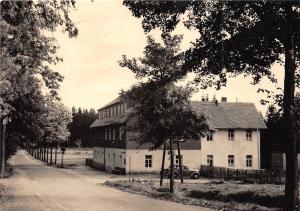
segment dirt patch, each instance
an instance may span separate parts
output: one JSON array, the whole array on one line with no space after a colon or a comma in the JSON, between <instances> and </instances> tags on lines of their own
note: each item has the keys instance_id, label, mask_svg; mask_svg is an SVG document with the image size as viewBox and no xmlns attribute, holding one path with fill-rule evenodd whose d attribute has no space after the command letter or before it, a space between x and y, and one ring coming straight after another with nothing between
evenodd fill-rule
<instances>
[{"instance_id":1,"label":"dirt patch","mask_svg":"<svg viewBox=\"0 0 300 211\"><path fill-rule=\"evenodd\" d=\"M265 210L263 211L278 210L282 207L284 198L283 193L284 189L282 185L274 185L240 184L232 182L212 183L207 183L201 184L197 183L191 184L193 183L184 184L176 183L175 188L175 193L173 194L169 193L167 183L163 187L159 187L159 183L151 180L136 180L130 181L119 180L117 181L108 181L104 183L105 185L119 189L128 192L144 195L153 198L157 198L161 200L165 200L172 201L184 204L193 205L211 208L219 210L229 211L230 210Z\"/></svg>"}]
</instances>

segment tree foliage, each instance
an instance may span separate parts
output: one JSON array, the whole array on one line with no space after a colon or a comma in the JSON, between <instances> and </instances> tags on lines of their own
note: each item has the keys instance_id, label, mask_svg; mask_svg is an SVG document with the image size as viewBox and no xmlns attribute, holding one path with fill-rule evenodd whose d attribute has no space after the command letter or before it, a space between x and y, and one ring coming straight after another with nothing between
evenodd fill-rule
<instances>
[{"instance_id":1,"label":"tree foliage","mask_svg":"<svg viewBox=\"0 0 300 211\"><path fill-rule=\"evenodd\" d=\"M49 64L54 64L63 60L56 53L59 46L52 34L58 29L60 29L71 37L77 37L78 31L69 16L70 10L75 7L75 1L71 0L53 1L48 0L44 1L40 0L36 1L19 1L7 0L0 2L0 16L1 32L0 36L1 46L0 99L0 118L6 118L10 119L8 126L8 143L17 143L23 146L38 143L45 141L46 125L49 124L43 117L52 112L44 106L47 100L45 96L50 95L55 98L52 103L59 107L62 106L55 100L59 98L57 92L60 83L63 79L63 76L49 67Z\"/></svg>"},{"instance_id":2,"label":"tree foliage","mask_svg":"<svg viewBox=\"0 0 300 211\"><path fill-rule=\"evenodd\" d=\"M199 135L206 129L203 117L194 112L190 104L190 99L194 90L190 86L182 87L174 85L174 74L178 79L182 78L183 58L180 49L180 45L182 38L181 34L172 36L167 33L162 33L162 43L157 42L150 36L147 37L147 45L145 46L142 58L138 58L128 59L125 55L120 62L120 66L129 68L136 76L141 81L132 87L129 91L122 93L123 97L129 100L129 102L138 116L138 120L140 139L145 142L146 141L152 143L154 148L160 147L164 143L170 139L176 140L181 139L199 138Z\"/></svg>"},{"instance_id":3,"label":"tree foliage","mask_svg":"<svg viewBox=\"0 0 300 211\"><path fill-rule=\"evenodd\" d=\"M71 120L71 114L68 110L62 103L51 100L51 98L47 98L45 103L45 107L46 111L43 115L42 118L44 121L44 129L43 131L44 133L42 137L44 141L49 144L60 144L68 141L68 139L70 135L70 133L67 126L70 124Z\"/></svg>"},{"instance_id":4,"label":"tree foliage","mask_svg":"<svg viewBox=\"0 0 300 211\"><path fill-rule=\"evenodd\" d=\"M183 36L176 35L172 36L167 33L162 33L162 43L156 42L152 37L148 36L144 52L144 56L140 58L127 59L125 55L120 62L120 66L129 68L136 76L140 80L138 84L134 85L129 91L121 93L122 97L127 100L133 111L132 118L136 121L131 128L127 126L127 132L131 129L138 134L137 139L144 143L150 143L152 149L156 149L164 145L163 153L165 153L167 143L169 143L170 157L170 192L174 192L174 157L173 142L175 141L178 145L178 151L180 151L179 141L185 139L199 139L203 132L209 130L205 121L205 117L195 112L190 103L190 99L194 89L188 86L184 87L176 86L174 82L182 78L185 73L183 71L183 56L180 50L180 43ZM161 175L161 185L164 171L164 159L163 161ZM180 168L182 173L181 160L180 162Z\"/></svg>"},{"instance_id":5,"label":"tree foliage","mask_svg":"<svg viewBox=\"0 0 300 211\"><path fill-rule=\"evenodd\" d=\"M71 134L70 137L70 145L75 146L78 142L81 146L86 147L93 147L93 143L91 142L92 138L92 134L89 127L97 118L97 114L94 109L89 109L91 110L85 109L81 109L80 106L77 110L74 106L72 109L72 121L68 126L69 129Z\"/></svg>"},{"instance_id":6,"label":"tree foliage","mask_svg":"<svg viewBox=\"0 0 300 211\"><path fill-rule=\"evenodd\" d=\"M180 44L182 40L183 36L181 35L176 35L172 36L165 32L162 36L162 43L156 42L153 37L147 35L147 44L143 51L144 57L142 58L138 58L128 59L124 54L122 60L118 62L122 67L126 67L130 69L135 75L137 79L144 79L148 81L148 82L152 81L165 84L172 82L177 79L181 79L184 75L182 67L183 67L183 55L180 51Z\"/></svg>"},{"instance_id":7,"label":"tree foliage","mask_svg":"<svg viewBox=\"0 0 300 211\"><path fill-rule=\"evenodd\" d=\"M190 139L198 140L208 128L205 122L205 118L194 111L190 103L190 99L193 92L193 89L189 87L180 87L173 84L168 84L161 86L154 82L148 82L150 83L135 85L129 91L123 92L123 96L133 107L134 111L137 116L136 128L133 128L138 131L140 143L151 143L154 149L158 148L171 139L176 140L192 140Z\"/></svg>"},{"instance_id":8,"label":"tree foliage","mask_svg":"<svg viewBox=\"0 0 300 211\"><path fill-rule=\"evenodd\" d=\"M193 43L190 49L185 52L185 63L184 67L185 71L194 71L197 75L196 80L203 88L214 85L218 88L227 84L227 76L234 76L238 74L247 75L252 75L256 84L264 75L274 81L275 79L270 66L276 62L283 62L280 54L285 54L285 46L289 40L288 33L293 37L296 55L299 60L300 37L299 20L299 2L295 1L284 2L280 1L276 2L264 1L244 1L240 2L234 1L128 1L124 0L124 5L130 9L135 17L142 18L142 25L145 32L148 32L158 27L164 31L172 31L181 20L188 29L193 29L199 32L199 36ZM187 17L184 21L183 15Z\"/></svg>"}]
</instances>

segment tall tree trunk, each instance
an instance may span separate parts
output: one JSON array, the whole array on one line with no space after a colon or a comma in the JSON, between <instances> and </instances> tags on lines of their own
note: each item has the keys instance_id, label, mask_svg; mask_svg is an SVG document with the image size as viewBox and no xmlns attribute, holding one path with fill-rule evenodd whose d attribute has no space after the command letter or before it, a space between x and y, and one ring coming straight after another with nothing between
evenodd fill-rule
<instances>
[{"instance_id":1,"label":"tall tree trunk","mask_svg":"<svg viewBox=\"0 0 300 211\"><path fill-rule=\"evenodd\" d=\"M46 159L46 147L44 147L43 152L43 160L45 163Z\"/></svg>"},{"instance_id":2,"label":"tall tree trunk","mask_svg":"<svg viewBox=\"0 0 300 211\"><path fill-rule=\"evenodd\" d=\"M56 166L57 162L57 154L58 148L56 143L55 150L55 158L54 163Z\"/></svg>"},{"instance_id":3,"label":"tall tree trunk","mask_svg":"<svg viewBox=\"0 0 300 211\"><path fill-rule=\"evenodd\" d=\"M285 47L285 67L284 90L283 104L284 116L284 135L286 158L286 172L285 195L286 205L285 210L291 211L296 209L297 204L298 200L298 173L297 144L296 136L295 132L296 126L294 110L295 100L295 74L296 66L295 59L294 40L293 35L290 31L290 35L291 36L287 35L287 39Z\"/></svg>"},{"instance_id":4,"label":"tall tree trunk","mask_svg":"<svg viewBox=\"0 0 300 211\"><path fill-rule=\"evenodd\" d=\"M42 146L41 149L41 159L39 160L43 161L44 157L44 152L43 154L44 151Z\"/></svg>"},{"instance_id":5,"label":"tall tree trunk","mask_svg":"<svg viewBox=\"0 0 300 211\"><path fill-rule=\"evenodd\" d=\"M53 161L52 157L53 158L52 156L53 150L53 146L51 144L50 151L50 165L52 165Z\"/></svg>"},{"instance_id":6,"label":"tall tree trunk","mask_svg":"<svg viewBox=\"0 0 300 211\"><path fill-rule=\"evenodd\" d=\"M180 173L181 183L183 183L183 179L182 166L182 159L180 151L180 144L178 139L177 142L177 146L179 159L179 163Z\"/></svg>"},{"instance_id":7,"label":"tall tree trunk","mask_svg":"<svg viewBox=\"0 0 300 211\"><path fill-rule=\"evenodd\" d=\"M46 163L50 162L49 161L49 158L48 160L49 156L49 147L46 147Z\"/></svg>"},{"instance_id":8,"label":"tall tree trunk","mask_svg":"<svg viewBox=\"0 0 300 211\"><path fill-rule=\"evenodd\" d=\"M165 157L166 147L166 143L164 143L163 150L163 155L161 169L160 181L160 185L161 187L163 183L164 171Z\"/></svg>"},{"instance_id":9,"label":"tall tree trunk","mask_svg":"<svg viewBox=\"0 0 300 211\"><path fill-rule=\"evenodd\" d=\"M170 139L170 159L171 157L170 162L170 192L173 193L174 193L174 156L173 145L173 141L174 140Z\"/></svg>"}]
</instances>

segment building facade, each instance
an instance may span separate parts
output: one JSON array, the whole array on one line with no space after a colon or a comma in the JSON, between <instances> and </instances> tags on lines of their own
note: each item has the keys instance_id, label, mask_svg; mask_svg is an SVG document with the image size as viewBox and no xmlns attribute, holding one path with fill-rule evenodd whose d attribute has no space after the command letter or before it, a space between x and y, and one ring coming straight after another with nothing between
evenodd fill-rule
<instances>
[{"instance_id":1,"label":"building facade","mask_svg":"<svg viewBox=\"0 0 300 211\"><path fill-rule=\"evenodd\" d=\"M239 169L260 169L260 131L267 128L265 124L253 103L214 102L192 101L192 105L196 112L207 117L207 122L213 132L207 134L199 140L190 140L186 142L180 142L182 164L194 169L200 169L200 165L209 165ZM150 146L146 144L139 144L139 140L131 137L139 137L134 135L132 130L128 130L130 121L134 120L131 110L123 100L119 97L98 110L98 119L91 125L91 129L95 145L93 158L94 166L109 171L120 170L129 173L156 173L160 171L162 160L162 150L149 150ZM179 158L175 149L175 165L179 163ZM166 162L165 166L168 167L170 158L166 153Z\"/></svg>"}]
</instances>

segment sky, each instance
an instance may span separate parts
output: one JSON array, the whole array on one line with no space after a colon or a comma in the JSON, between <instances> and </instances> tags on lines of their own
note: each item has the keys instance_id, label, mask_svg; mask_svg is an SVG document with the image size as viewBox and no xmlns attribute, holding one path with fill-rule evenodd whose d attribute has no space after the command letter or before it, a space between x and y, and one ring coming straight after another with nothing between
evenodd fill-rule
<instances>
[{"instance_id":1,"label":"sky","mask_svg":"<svg viewBox=\"0 0 300 211\"><path fill-rule=\"evenodd\" d=\"M51 67L56 71L60 72L65 78L61 86L59 93L64 104L70 108L73 106L77 107L98 109L109 102L116 98L121 89L129 89L136 81L135 77L128 69L120 67L118 62L125 53L129 58L142 56L143 49L146 44L146 35L143 31L141 24L141 20L133 17L127 7L123 6L121 0L94 0L94 2L87 0L78 0L76 10L71 11L71 16L79 30L79 36L71 39L65 33L57 32L53 34L60 46L58 53L59 56L63 57L63 62ZM200 100L203 94L207 94L212 98L213 94L219 99L226 97L229 102L254 102L260 112L265 113L267 107L260 104L260 100L264 95L257 94L258 86L251 85L251 78L236 77L229 80L227 86L218 91L213 88L205 90L201 90L192 97L192 100ZM181 47L183 51L188 48L190 44L199 34L195 31L187 30L183 25L179 25L173 34L184 34L184 39ZM283 67L277 64L272 67L278 79L278 83L282 88L283 80ZM264 79L260 84L260 87L275 89L273 84ZM160 38L160 30L155 30L149 34L158 39Z\"/></svg>"}]
</instances>

